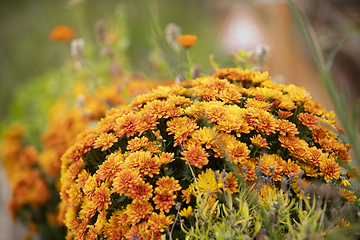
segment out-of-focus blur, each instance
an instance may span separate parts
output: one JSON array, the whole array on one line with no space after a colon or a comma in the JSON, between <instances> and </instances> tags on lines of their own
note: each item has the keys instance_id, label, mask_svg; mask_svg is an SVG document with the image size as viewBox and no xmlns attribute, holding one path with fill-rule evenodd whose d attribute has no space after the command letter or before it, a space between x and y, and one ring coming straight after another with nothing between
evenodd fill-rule
<instances>
[{"instance_id":1,"label":"out-of-focus blur","mask_svg":"<svg viewBox=\"0 0 360 240\"><path fill-rule=\"evenodd\" d=\"M139 6L139 1L107 1L103 2L93 1L40 1L2 1L0 28L0 120L4 118L7 112L16 87L42 74L49 69L59 67L69 56L69 42L54 42L49 39L50 30L59 25L68 25L75 29L76 37L94 37L93 31L95 23L98 19L113 19L117 5L127 5L126 25L129 31L130 45L127 55L131 58L131 68L135 71L141 71L151 75L147 63L152 46L152 31ZM203 65L204 71L209 71L210 67L208 59L209 54L215 54L215 60L220 62L224 67L231 64L230 54L239 49L254 49L259 43L269 45L271 49L269 68L272 76L279 75L287 82L305 86L306 82L319 82L309 56L286 4L282 1L261 0L255 1L189 1L169 1L146 1L160 27L164 29L167 23L173 22L180 26L184 34L198 34L198 45L193 49L194 61ZM325 54L343 37L350 37L337 56L333 68L335 77L347 90L353 101L359 88L357 79L359 68L360 35L359 31L360 18L359 14L360 4L357 0L307 0L299 2L299 6L305 10L315 30ZM329 100L316 95L321 85L316 86L308 85L308 90L323 103Z\"/></svg>"},{"instance_id":2,"label":"out-of-focus blur","mask_svg":"<svg viewBox=\"0 0 360 240\"><path fill-rule=\"evenodd\" d=\"M159 78L175 78L176 74L160 75L149 64L155 46L152 28L142 8L146 7L150 9L159 29L163 31L168 23L175 23L181 27L182 34L197 34L197 44L190 50L194 63L200 63L205 74L211 74L211 66L208 55L212 54L221 68L234 66L231 54L243 49L249 50L255 49L261 45L270 47L268 70L275 81L305 87L311 94L314 100L318 101L328 110L333 109L330 99L319 77L307 48L285 2L273 0L241 1L191 0L177 0L123 1L109 0L105 1L83 0L62 1L58 0L47 1L43 0L30 1L8 0L1 3L0 12L0 122L13 110L11 103L17 90L50 70L60 68L70 57L70 43L52 41L49 37L50 32L55 26L66 25L74 29L76 38L95 39L94 29L97 20L103 19L114 24L118 7L126 8L125 24L128 34L129 46L125 54L129 60L128 66L131 71L144 73L149 76ZM340 90L347 91L350 103L359 99L360 83L360 0L303 0L297 2L299 6L309 18L317 36L324 55L328 55L332 48L344 37L349 37L334 59L332 71ZM6 208L10 191L3 173L0 167L0 240L22 239L21 230L16 232ZM95 46L93 53L95 58L99 58L100 46Z\"/></svg>"}]
</instances>

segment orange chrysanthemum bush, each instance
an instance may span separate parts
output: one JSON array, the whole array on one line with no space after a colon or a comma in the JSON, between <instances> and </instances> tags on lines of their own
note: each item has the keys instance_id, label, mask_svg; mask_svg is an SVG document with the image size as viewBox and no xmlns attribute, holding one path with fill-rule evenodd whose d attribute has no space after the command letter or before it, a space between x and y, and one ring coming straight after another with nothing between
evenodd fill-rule
<instances>
[{"instance_id":1,"label":"orange chrysanthemum bush","mask_svg":"<svg viewBox=\"0 0 360 240\"><path fill-rule=\"evenodd\" d=\"M191 218L191 209L196 207L196 196L203 194L211 197L210 202L221 201L223 193L229 191L234 194L239 191L239 177L249 185L256 185L262 198L268 188L279 189L285 185L294 199L310 198L311 191L300 191L308 187L322 183L334 186L340 203L354 202L355 197L348 187L350 181L340 165L349 163L348 146L339 140L339 128L335 127L333 112L327 112L317 103L311 100L310 94L305 90L296 86L272 83L267 73L228 68L219 70L212 76L197 79L166 87L158 87L149 93L137 96L129 106L114 108L93 128L87 130L79 135L76 143L62 156L61 179L61 208L65 211L64 222L68 229L68 237L77 239L101 237L107 239L158 239L165 233L183 240L184 234L181 230L178 215Z\"/></svg>"},{"instance_id":2,"label":"orange chrysanthemum bush","mask_svg":"<svg viewBox=\"0 0 360 240\"><path fill-rule=\"evenodd\" d=\"M26 132L23 126L15 125L6 129L3 140L0 146L0 157L5 166L11 187L12 193L9 206L13 219L18 219L28 224L31 231L36 232L44 239L56 238L61 239L65 237L66 230L63 224L64 209L59 209L58 205L60 201L59 192L59 182L61 162L60 158L70 146L76 142L76 136L87 129L94 121L96 122L105 115L105 112L113 106L126 103L126 98L134 98L133 93L146 92L160 84L168 84L174 80L162 81L157 81L149 79L143 80L131 79L130 83L124 83L123 79L134 78L127 73L123 78L115 80L110 84L97 87L91 91L85 83L78 81L74 97L58 99L50 109L48 129L41 136L42 140L41 149L25 142ZM125 87L128 94L123 93Z\"/></svg>"}]
</instances>

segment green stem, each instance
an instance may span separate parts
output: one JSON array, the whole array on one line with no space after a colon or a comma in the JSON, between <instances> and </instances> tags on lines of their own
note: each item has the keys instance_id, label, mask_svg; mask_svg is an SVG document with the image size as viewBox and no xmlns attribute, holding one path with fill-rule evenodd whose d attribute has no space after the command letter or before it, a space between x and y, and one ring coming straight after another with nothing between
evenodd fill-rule
<instances>
[{"instance_id":1,"label":"green stem","mask_svg":"<svg viewBox=\"0 0 360 240\"><path fill-rule=\"evenodd\" d=\"M191 79L192 75L191 77L191 62L188 51L189 51L188 48L183 49L185 50L185 62L187 70L187 75L186 73L187 79Z\"/></svg>"}]
</instances>

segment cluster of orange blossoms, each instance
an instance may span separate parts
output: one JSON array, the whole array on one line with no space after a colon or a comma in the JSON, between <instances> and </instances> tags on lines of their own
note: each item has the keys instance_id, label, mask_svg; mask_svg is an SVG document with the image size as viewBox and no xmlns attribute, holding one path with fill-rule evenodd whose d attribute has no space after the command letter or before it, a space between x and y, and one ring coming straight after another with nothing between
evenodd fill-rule
<instances>
[{"instance_id":1,"label":"cluster of orange blossoms","mask_svg":"<svg viewBox=\"0 0 360 240\"><path fill-rule=\"evenodd\" d=\"M301 197L299 183L304 187L312 184L312 179L331 184L338 189L343 201L353 203L355 199L354 193L347 189L349 177L341 171L340 162L347 163L351 160L347 152L350 146L341 142L338 137L341 129L335 127L334 113L325 111L318 103L311 100L310 94L302 88L291 85L276 84L270 80L267 72L262 73L254 71L228 68L219 70L212 76L204 77L165 87L161 86L148 93L137 96L129 106L123 106L110 109L95 127L87 130L79 135L77 141L62 157L61 176L61 198L60 211L64 213L64 222L68 229L68 239L96 239L100 236L109 239L148 239L159 239L166 228L173 224L177 213L184 217L189 217L195 204L195 194L209 194L213 201L225 190L234 193L238 191L238 176L243 177L248 184L267 186L266 182L270 182L279 188L284 178L295 196ZM175 237L180 235L181 229L178 224L173 228ZM196 185L193 181L192 171L197 178ZM298 174L299 170L303 172L302 176Z\"/></svg>"},{"instance_id":2,"label":"cluster of orange blossoms","mask_svg":"<svg viewBox=\"0 0 360 240\"><path fill-rule=\"evenodd\" d=\"M86 84L79 81L76 85L74 93L76 99L60 99L55 103L50 111L48 128L42 135L42 151L38 150L35 146L25 144L25 130L17 125L8 129L4 135L1 147L1 157L6 169L10 182L12 190L12 197L9 206L11 212L14 218L18 217L22 219L24 215L31 224L36 224L36 216L45 215L46 220L54 229L63 225L62 220L62 212L58 212L59 194L60 189L59 184L61 157L69 147L71 147L76 141L76 136L80 133L86 130L93 121L97 121L104 116L105 112L113 106L126 103L126 97L133 97L133 95L146 92L160 84L168 84L173 83L173 80L166 81L144 80L133 79L129 82L125 84L124 79L130 79L134 77L125 74L121 79L117 79L107 86L101 86L96 88L92 91L89 90ZM126 86L128 95L122 93ZM62 233L53 233L59 235Z\"/></svg>"},{"instance_id":3,"label":"cluster of orange blossoms","mask_svg":"<svg viewBox=\"0 0 360 240\"><path fill-rule=\"evenodd\" d=\"M16 189L13 193L9 207L13 214L13 218L15 218L15 212L26 205L28 205L33 208L37 208L47 202L50 198L50 192L45 179L42 175L40 170L36 166L36 161L39 155L37 149L33 146L23 146L25 131L22 125L15 125L5 131L3 141L1 147L1 157L5 167L5 169L8 174L9 181L12 189Z\"/></svg>"}]
</instances>

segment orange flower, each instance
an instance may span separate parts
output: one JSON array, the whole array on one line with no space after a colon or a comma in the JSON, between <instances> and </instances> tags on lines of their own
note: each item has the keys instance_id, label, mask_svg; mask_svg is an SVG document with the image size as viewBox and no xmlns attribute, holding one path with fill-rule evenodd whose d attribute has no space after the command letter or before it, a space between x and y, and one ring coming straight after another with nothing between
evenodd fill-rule
<instances>
[{"instance_id":1,"label":"orange flower","mask_svg":"<svg viewBox=\"0 0 360 240\"><path fill-rule=\"evenodd\" d=\"M270 149L266 140L267 139L262 138L260 134L257 134L257 135L250 138L252 144L257 146L266 148Z\"/></svg>"},{"instance_id":2,"label":"orange flower","mask_svg":"<svg viewBox=\"0 0 360 240\"><path fill-rule=\"evenodd\" d=\"M261 168L261 171L266 175L273 177L274 181L280 181L282 176L283 168L283 167L286 163L281 157L275 154L267 155L269 154L264 154L258 159L258 163Z\"/></svg>"},{"instance_id":3,"label":"orange flower","mask_svg":"<svg viewBox=\"0 0 360 240\"><path fill-rule=\"evenodd\" d=\"M275 131L277 124L271 113L268 112L264 110L252 107L248 108L247 115L247 120L250 126L251 126L258 132L265 132L267 136L268 135L275 132Z\"/></svg>"},{"instance_id":4,"label":"orange flower","mask_svg":"<svg viewBox=\"0 0 360 240\"><path fill-rule=\"evenodd\" d=\"M231 141L227 147L227 154L229 158L229 160L233 161L235 163L242 163L246 161L249 156L250 152L250 151L247 147L246 143L236 140L232 141Z\"/></svg>"},{"instance_id":5,"label":"orange flower","mask_svg":"<svg viewBox=\"0 0 360 240\"><path fill-rule=\"evenodd\" d=\"M297 120L301 122L302 124L306 126L311 130L313 130L317 125L318 117L315 116L308 113L299 113L297 117Z\"/></svg>"},{"instance_id":6,"label":"orange flower","mask_svg":"<svg viewBox=\"0 0 360 240\"><path fill-rule=\"evenodd\" d=\"M210 156L201 146L195 145L190 145L187 147L187 151L180 153L184 156L182 159L187 161L192 165L196 166L198 168L202 168L203 165L207 165L208 161L208 157Z\"/></svg>"},{"instance_id":7,"label":"orange flower","mask_svg":"<svg viewBox=\"0 0 360 240\"><path fill-rule=\"evenodd\" d=\"M182 197L183 201L182 199L183 203L185 200L187 205L191 200L191 196L194 195L193 188L193 184L190 184L188 188L183 190L182 191Z\"/></svg>"},{"instance_id":8,"label":"orange flower","mask_svg":"<svg viewBox=\"0 0 360 240\"><path fill-rule=\"evenodd\" d=\"M356 199L356 196L353 195L354 191L347 190L342 188L339 189L340 196L346 200L348 202L352 204L353 204Z\"/></svg>"},{"instance_id":9,"label":"orange flower","mask_svg":"<svg viewBox=\"0 0 360 240\"><path fill-rule=\"evenodd\" d=\"M288 160L288 161L283 164L283 174L287 174L290 178L290 173L292 173L295 177L297 173L300 169L300 167L294 162L289 159Z\"/></svg>"},{"instance_id":10,"label":"orange flower","mask_svg":"<svg viewBox=\"0 0 360 240\"><path fill-rule=\"evenodd\" d=\"M158 209L163 210L167 213L168 213L173 205L175 205L176 193L174 195L174 191L177 191L181 189L181 187L178 183L179 181L174 179L173 177L169 178L169 176L165 176L167 177L163 177L156 182L157 186L154 191L156 195L153 199L154 202L156 206L155 208Z\"/></svg>"},{"instance_id":11,"label":"orange flower","mask_svg":"<svg viewBox=\"0 0 360 240\"><path fill-rule=\"evenodd\" d=\"M352 169L354 173L350 172L352 171L347 171L347 172L346 174L349 179L356 179L359 174L359 169L358 171L357 167L353 167Z\"/></svg>"},{"instance_id":12,"label":"orange flower","mask_svg":"<svg viewBox=\"0 0 360 240\"><path fill-rule=\"evenodd\" d=\"M337 164L333 157L331 157L324 160L320 164L320 168L321 172L320 175L323 176L325 181L328 182L333 178L338 179L340 175L341 171L341 166L339 166L338 162Z\"/></svg>"},{"instance_id":13,"label":"orange flower","mask_svg":"<svg viewBox=\"0 0 360 240\"><path fill-rule=\"evenodd\" d=\"M244 105L248 108L252 107L260 109L267 111L270 109L270 104L268 102L257 100L253 98L248 98L246 104Z\"/></svg>"},{"instance_id":14,"label":"orange flower","mask_svg":"<svg viewBox=\"0 0 360 240\"><path fill-rule=\"evenodd\" d=\"M197 39L197 36L195 35L181 35L177 37L177 40L180 45L186 48L188 48L192 46L196 43Z\"/></svg>"},{"instance_id":15,"label":"orange flower","mask_svg":"<svg viewBox=\"0 0 360 240\"><path fill-rule=\"evenodd\" d=\"M245 180L249 181L253 181L255 177L255 174L256 162L252 161L255 159L251 159L247 161L246 161L243 163L238 165L238 169L237 169L241 176L245 178Z\"/></svg>"},{"instance_id":16,"label":"orange flower","mask_svg":"<svg viewBox=\"0 0 360 240\"><path fill-rule=\"evenodd\" d=\"M97 138L95 141L94 146L94 148L97 148L102 147L101 151L104 151L111 147L112 147L115 142L118 142L118 138L112 133L101 133Z\"/></svg>"},{"instance_id":17,"label":"orange flower","mask_svg":"<svg viewBox=\"0 0 360 240\"><path fill-rule=\"evenodd\" d=\"M166 227L170 226L173 222L173 221L170 217L165 215L163 211L162 211L158 214L154 212L153 212L149 218L148 222L150 226L150 228L155 230L155 229L161 232L163 232Z\"/></svg>"},{"instance_id":18,"label":"orange flower","mask_svg":"<svg viewBox=\"0 0 360 240\"><path fill-rule=\"evenodd\" d=\"M147 113L149 116L153 116L158 119L162 118L167 116L169 110L169 106L166 101L160 100L154 100L152 101L147 103L144 107L143 111Z\"/></svg>"},{"instance_id":19,"label":"orange flower","mask_svg":"<svg viewBox=\"0 0 360 240\"><path fill-rule=\"evenodd\" d=\"M140 118L139 116L134 114L135 113L130 113L121 117L116 120L116 124L114 128L115 132L116 131L118 136L120 137L125 134L126 134L127 137L133 136L137 131L137 129L136 129L140 122Z\"/></svg>"},{"instance_id":20,"label":"orange flower","mask_svg":"<svg viewBox=\"0 0 360 240\"><path fill-rule=\"evenodd\" d=\"M284 111L280 109L276 111L278 113L279 117L283 118L287 118L293 115L293 113L288 111Z\"/></svg>"},{"instance_id":21,"label":"orange flower","mask_svg":"<svg viewBox=\"0 0 360 240\"><path fill-rule=\"evenodd\" d=\"M123 194L127 194L131 191L132 187L138 183L140 180L141 182L140 174L136 171L135 171L132 169L126 168L119 172L113 182L113 191L117 192L121 195Z\"/></svg>"},{"instance_id":22,"label":"orange flower","mask_svg":"<svg viewBox=\"0 0 360 240\"><path fill-rule=\"evenodd\" d=\"M189 142L193 143L197 145L201 145L207 149L208 149L212 148L215 152L214 148L216 147L216 136L217 134L214 129L208 127L204 127L196 131L192 134L191 139Z\"/></svg>"},{"instance_id":23,"label":"orange flower","mask_svg":"<svg viewBox=\"0 0 360 240\"><path fill-rule=\"evenodd\" d=\"M69 41L73 39L75 35L75 33L73 29L67 26L62 25L55 27L50 33L49 38L53 41Z\"/></svg>"},{"instance_id":24,"label":"orange flower","mask_svg":"<svg viewBox=\"0 0 360 240\"><path fill-rule=\"evenodd\" d=\"M281 119L276 119L277 123L276 130L280 132L278 134L286 136L284 135L294 136L299 133L298 129L297 129L295 124L288 121L289 120Z\"/></svg>"},{"instance_id":25,"label":"orange flower","mask_svg":"<svg viewBox=\"0 0 360 240\"><path fill-rule=\"evenodd\" d=\"M196 121L185 116L185 117L174 118L167 122L168 128L165 130L171 133L168 134L175 134L174 148L175 147L179 145L186 140L187 140L187 137L191 135L194 131L194 130L198 128Z\"/></svg>"},{"instance_id":26,"label":"orange flower","mask_svg":"<svg viewBox=\"0 0 360 240\"><path fill-rule=\"evenodd\" d=\"M128 216L128 217L127 221L133 225L137 223L142 219L148 219L148 218L151 214L153 210L151 203L147 202L135 202L137 203L132 202L131 204L127 205L126 209L126 213Z\"/></svg>"},{"instance_id":27,"label":"orange flower","mask_svg":"<svg viewBox=\"0 0 360 240\"><path fill-rule=\"evenodd\" d=\"M310 164L302 164L301 167L301 169L305 171L306 175L312 177L316 177L314 178L318 177L319 173L318 174L318 169L312 165Z\"/></svg>"},{"instance_id":28,"label":"orange flower","mask_svg":"<svg viewBox=\"0 0 360 240\"><path fill-rule=\"evenodd\" d=\"M319 150L316 146L313 147L308 150L311 152L311 157L308 162L309 163L316 166L319 166L322 161L326 159L327 159L328 154L323 152L320 148Z\"/></svg>"},{"instance_id":29,"label":"orange flower","mask_svg":"<svg viewBox=\"0 0 360 240\"><path fill-rule=\"evenodd\" d=\"M108 207L111 203L110 196L110 190L106 184L107 183L102 183L100 187L95 190L94 195L92 199L93 205L94 208L99 211L108 209Z\"/></svg>"},{"instance_id":30,"label":"orange flower","mask_svg":"<svg viewBox=\"0 0 360 240\"><path fill-rule=\"evenodd\" d=\"M158 163L161 164L167 164L175 160L174 157L174 153L162 152L159 156L157 160Z\"/></svg>"},{"instance_id":31,"label":"orange flower","mask_svg":"<svg viewBox=\"0 0 360 240\"><path fill-rule=\"evenodd\" d=\"M155 174L159 174L159 170L160 164L155 157L151 157L151 153L147 151L146 152L142 151L138 151L133 153L132 153L127 157L123 166L124 168L137 169L143 177L144 176L148 175L152 178L154 173Z\"/></svg>"},{"instance_id":32,"label":"orange flower","mask_svg":"<svg viewBox=\"0 0 360 240\"><path fill-rule=\"evenodd\" d=\"M133 186L128 195L133 199L133 203L140 202L144 202L148 200L152 197L153 193L152 192L152 185L148 184L150 183L145 183L145 181L139 181L134 185Z\"/></svg>"},{"instance_id":33,"label":"orange flower","mask_svg":"<svg viewBox=\"0 0 360 240\"><path fill-rule=\"evenodd\" d=\"M226 185L222 187L226 190L229 190L231 194L238 192L239 192L238 185L237 177L231 172L229 172L226 176L226 177L224 184Z\"/></svg>"},{"instance_id":34,"label":"orange flower","mask_svg":"<svg viewBox=\"0 0 360 240\"><path fill-rule=\"evenodd\" d=\"M140 138L136 137L135 138L130 140L128 143L127 150L131 150L131 152L133 152L141 148L146 146L148 142L148 138L144 137Z\"/></svg>"},{"instance_id":35,"label":"orange flower","mask_svg":"<svg viewBox=\"0 0 360 240\"><path fill-rule=\"evenodd\" d=\"M104 161L102 165L100 165L98 170L97 173L98 174L100 179L102 180L106 180L113 181L114 177L115 178L117 171L118 173L121 169L121 164L120 166L121 161L118 160L121 159L119 155L113 154L111 155L109 155L107 160Z\"/></svg>"}]
</instances>

